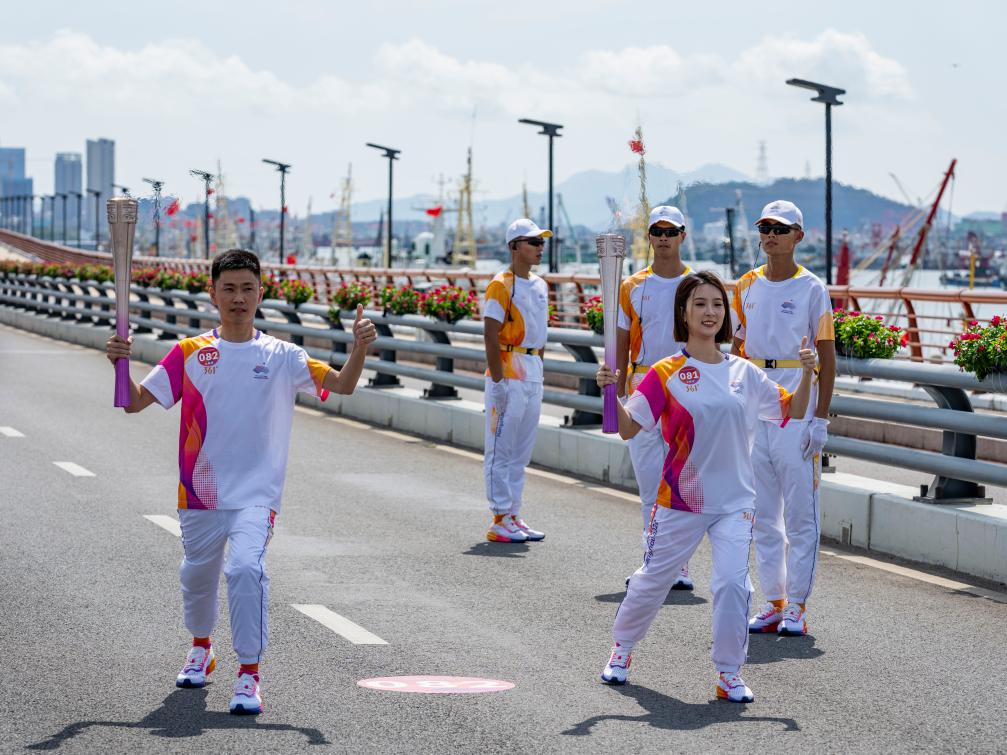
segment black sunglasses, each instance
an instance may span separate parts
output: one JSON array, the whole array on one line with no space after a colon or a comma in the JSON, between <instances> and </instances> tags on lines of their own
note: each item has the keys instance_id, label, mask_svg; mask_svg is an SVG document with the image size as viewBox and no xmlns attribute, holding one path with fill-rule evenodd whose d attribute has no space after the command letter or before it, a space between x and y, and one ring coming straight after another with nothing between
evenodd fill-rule
<instances>
[{"instance_id":1,"label":"black sunglasses","mask_svg":"<svg viewBox=\"0 0 1007 755\"><path fill-rule=\"evenodd\" d=\"M535 247L540 247L544 246L545 242L544 238L536 237L531 238L525 238L518 240Z\"/></svg>"},{"instance_id":2,"label":"black sunglasses","mask_svg":"<svg viewBox=\"0 0 1007 755\"><path fill-rule=\"evenodd\" d=\"M757 228L760 234L767 235L777 235L777 236L790 234L793 229L791 226L768 224L761 224L757 226Z\"/></svg>"},{"instance_id":3,"label":"black sunglasses","mask_svg":"<svg viewBox=\"0 0 1007 755\"><path fill-rule=\"evenodd\" d=\"M681 229L673 227L668 228L652 227L649 232L653 237L677 237L685 229Z\"/></svg>"}]
</instances>

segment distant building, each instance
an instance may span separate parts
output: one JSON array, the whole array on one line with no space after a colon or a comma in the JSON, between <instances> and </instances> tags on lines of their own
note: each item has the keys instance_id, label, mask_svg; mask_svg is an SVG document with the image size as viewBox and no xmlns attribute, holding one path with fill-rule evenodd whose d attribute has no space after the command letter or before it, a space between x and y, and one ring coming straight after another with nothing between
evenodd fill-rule
<instances>
[{"instance_id":1,"label":"distant building","mask_svg":"<svg viewBox=\"0 0 1007 755\"><path fill-rule=\"evenodd\" d=\"M32 194L32 180L25 175L25 164L26 160L24 148L10 147L0 147L0 196L18 196Z\"/></svg>"},{"instance_id":2,"label":"distant building","mask_svg":"<svg viewBox=\"0 0 1007 755\"><path fill-rule=\"evenodd\" d=\"M68 195L66 199L66 215L68 228L72 229L76 228L78 213L78 199L73 193L83 193L82 175L82 157L81 153L62 152L56 154L55 160L54 187L54 192L58 194L63 193Z\"/></svg>"},{"instance_id":3,"label":"distant building","mask_svg":"<svg viewBox=\"0 0 1007 755\"><path fill-rule=\"evenodd\" d=\"M113 140L102 138L95 140L87 140L86 144L87 166L87 191L96 190L101 192L100 199L101 205L98 209L98 216L101 229L103 233L107 230L107 217L104 211L104 203L110 198L114 196L113 184L115 179L115 161L114 156L115 144ZM88 195L86 202L85 226L89 231L94 232L95 204L95 199L94 195Z\"/></svg>"}]
</instances>

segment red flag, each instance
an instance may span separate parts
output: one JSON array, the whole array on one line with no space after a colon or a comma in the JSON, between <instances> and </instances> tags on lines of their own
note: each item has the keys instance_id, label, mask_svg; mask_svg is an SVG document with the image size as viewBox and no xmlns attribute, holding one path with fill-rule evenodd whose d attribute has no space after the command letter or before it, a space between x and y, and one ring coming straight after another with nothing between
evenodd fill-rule
<instances>
[{"instance_id":1,"label":"red flag","mask_svg":"<svg viewBox=\"0 0 1007 755\"><path fill-rule=\"evenodd\" d=\"M180 202L178 198L175 198L167 208L165 212L168 216L172 216L179 212L180 206Z\"/></svg>"},{"instance_id":2,"label":"red flag","mask_svg":"<svg viewBox=\"0 0 1007 755\"><path fill-rule=\"evenodd\" d=\"M286 264L291 265L295 265L297 261L296 256L291 254L287 256L286 260Z\"/></svg>"},{"instance_id":3,"label":"red flag","mask_svg":"<svg viewBox=\"0 0 1007 755\"><path fill-rule=\"evenodd\" d=\"M435 206L437 207L430 208L425 211L427 215L432 217L436 217L440 216L443 210L443 206Z\"/></svg>"},{"instance_id":4,"label":"red flag","mask_svg":"<svg viewBox=\"0 0 1007 755\"><path fill-rule=\"evenodd\" d=\"M642 140L633 139L629 140L628 144L632 152L642 155L645 154L645 148Z\"/></svg>"},{"instance_id":5,"label":"red flag","mask_svg":"<svg viewBox=\"0 0 1007 755\"><path fill-rule=\"evenodd\" d=\"M209 196L215 193L215 190L211 188L207 188L206 193L207 196Z\"/></svg>"},{"instance_id":6,"label":"red flag","mask_svg":"<svg viewBox=\"0 0 1007 755\"><path fill-rule=\"evenodd\" d=\"M208 219L211 220L215 219L215 215L212 213L208 213L207 216Z\"/></svg>"},{"instance_id":7,"label":"red flag","mask_svg":"<svg viewBox=\"0 0 1007 755\"><path fill-rule=\"evenodd\" d=\"M283 206L282 209L282 213L286 214L288 212L288 208L287 206Z\"/></svg>"},{"instance_id":8,"label":"red flag","mask_svg":"<svg viewBox=\"0 0 1007 755\"><path fill-rule=\"evenodd\" d=\"M247 220L243 217L239 217L235 219L238 224L244 224Z\"/></svg>"}]
</instances>

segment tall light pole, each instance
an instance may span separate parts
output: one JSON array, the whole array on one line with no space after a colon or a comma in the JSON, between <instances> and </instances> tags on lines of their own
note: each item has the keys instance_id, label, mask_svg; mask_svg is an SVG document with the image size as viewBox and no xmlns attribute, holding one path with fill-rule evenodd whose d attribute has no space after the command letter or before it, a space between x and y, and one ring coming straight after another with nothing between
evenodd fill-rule
<instances>
[{"instance_id":1,"label":"tall light pole","mask_svg":"<svg viewBox=\"0 0 1007 755\"><path fill-rule=\"evenodd\" d=\"M144 178L143 181L151 184L154 192L154 205L153 218L155 229L155 237L154 256L159 256L160 219L159 215L160 207L161 192L164 182L158 179Z\"/></svg>"},{"instance_id":2,"label":"tall light pole","mask_svg":"<svg viewBox=\"0 0 1007 755\"><path fill-rule=\"evenodd\" d=\"M554 229L553 172L553 139L561 136L558 130L564 127L562 125L523 118L517 122L539 127L543 129L537 133L548 136L548 222L550 231ZM559 263L555 235L547 240L549 245L548 264L550 272L558 272Z\"/></svg>"},{"instance_id":3,"label":"tall light pole","mask_svg":"<svg viewBox=\"0 0 1007 755\"><path fill-rule=\"evenodd\" d=\"M209 260L210 254L209 225L209 206L210 184L213 180L214 176L208 172L195 169L189 171L190 175L201 179L204 183L204 244L205 258Z\"/></svg>"},{"instance_id":4,"label":"tall light pole","mask_svg":"<svg viewBox=\"0 0 1007 755\"><path fill-rule=\"evenodd\" d=\"M67 242L66 213L66 205L68 193L64 192L57 192L56 196L62 198L62 234L61 241L65 246Z\"/></svg>"},{"instance_id":5,"label":"tall light pole","mask_svg":"<svg viewBox=\"0 0 1007 755\"><path fill-rule=\"evenodd\" d=\"M94 244L95 251L98 250L100 242L100 201L102 193L100 189L94 189L88 188L87 193L94 196L95 208ZM44 209L44 202L43 204L43 211Z\"/></svg>"},{"instance_id":6,"label":"tall light pole","mask_svg":"<svg viewBox=\"0 0 1007 755\"><path fill-rule=\"evenodd\" d=\"M789 85L812 90L817 92L817 96L810 99L816 102L821 102L825 104L825 159L826 165L825 188L826 256L826 283L832 285L832 154L831 131L831 109L833 105L838 106L844 104L838 100L838 96L846 94L846 90L801 79L792 78L785 82Z\"/></svg>"},{"instance_id":7,"label":"tall light pole","mask_svg":"<svg viewBox=\"0 0 1007 755\"><path fill-rule=\"evenodd\" d=\"M77 213L76 238L76 245L79 250L81 247L81 224L82 206L83 194L78 191L73 191L69 193L76 197Z\"/></svg>"},{"instance_id":8,"label":"tall light pole","mask_svg":"<svg viewBox=\"0 0 1007 755\"><path fill-rule=\"evenodd\" d=\"M388 192L387 215L387 233L383 264L386 269L392 267L392 243L393 221L393 164L402 150L390 148L372 143L366 143L367 146L384 152L384 156L388 158Z\"/></svg>"},{"instance_id":9,"label":"tall light pole","mask_svg":"<svg viewBox=\"0 0 1007 755\"><path fill-rule=\"evenodd\" d=\"M283 264L285 260L284 254L285 218L286 213L285 190L285 177L292 165L269 159L263 159L263 163L274 165L281 176L280 183L280 216L279 239L279 263Z\"/></svg>"},{"instance_id":10,"label":"tall light pole","mask_svg":"<svg viewBox=\"0 0 1007 755\"><path fill-rule=\"evenodd\" d=\"M32 194L28 195L29 205L29 216L30 222L29 226L30 230L29 232L31 236L39 238L41 234L41 228L39 231L39 235L36 237L34 222L35 217L34 202L37 195Z\"/></svg>"}]
</instances>

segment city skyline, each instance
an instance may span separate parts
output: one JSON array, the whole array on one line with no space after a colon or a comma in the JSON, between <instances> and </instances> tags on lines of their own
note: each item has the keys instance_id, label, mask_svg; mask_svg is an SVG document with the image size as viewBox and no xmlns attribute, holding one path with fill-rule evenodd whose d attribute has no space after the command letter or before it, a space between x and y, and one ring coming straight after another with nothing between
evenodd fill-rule
<instances>
[{"instance_id":1,"label":"city skyline","mask_svg":"<svg viewBox=\"0 0 1007 755\"><path fill-rule=\"evenodd\" d=\"M396 169L396 197L436 193L440 174L452 180L464 170L465 148L473 144L477 200L545 189L545 140L516 120L524 115L565 124L556 146L556 182L585 170L618 171L633 159L625 143L642 123L650 160L684 172L714 162L755 177L759 142L767 141L769 176L821 176L824 157L822 108L783 83L790 75L816 79L848 89L834 120L834 179L902 201L893 173L913 196L925 199L952 157L960 158L953 212L1002 211L1007 203L999 178L1007 167L996 129L1006 109L1002 101L985 95L995 84L993 29L1006 12L994 3L967 2L959 14L932 20L921 3L916 36L906 36L905 15L863 2L831 4L772 29L761 12L733 2L725 16L696 8L676 9L667 31L611 26L620 15L613 2L559 3L543 9L519 1L512 14L484 9L488 23L478 24L476 14L449 0L433 0L419 8L387 2L334 14L322 3L298 3L282 26L304 28L299 44L266 39L261 31L231 29L225 19L239 7L227 2L209 11L199 31L178 19L196 6L186 0L154 25L132 23L145 16L137 8L113 16L46 1L0 28L0 103L6 114L0 145L25 146L37 193L51 193L52 160L57 152L78 151L84 139L101 133L117 141L117 180L143 195L142 175L165 179L165 192L198 202L202 190L187 170L223 163L230 194L250 197L257 207L279 207L278 181L259 161L267 156L294 164L287 183L288 206L297 213L312 196L316 212L332 211L347 162L354 163L355 201L381 199L386 192L386 168L363 144L372 139L404 150ZM545 26L565 21L571 32L548 38L539 26L524 33L520 18L534 8ZM337 22L360 33L339 36L338 49L322 44L321 30ZM942 34L942 45L931 49L919 42L928 26ZM535 54L517 55L504 42L517 34ZM969 11L989 17L977 30L965 23ZM395 23L375 26L375 15L393 12ZM642 3L639 14L661 13L660 4ZM612 29L598 45L598 28Z\"/></svg>"}]
</instances>

